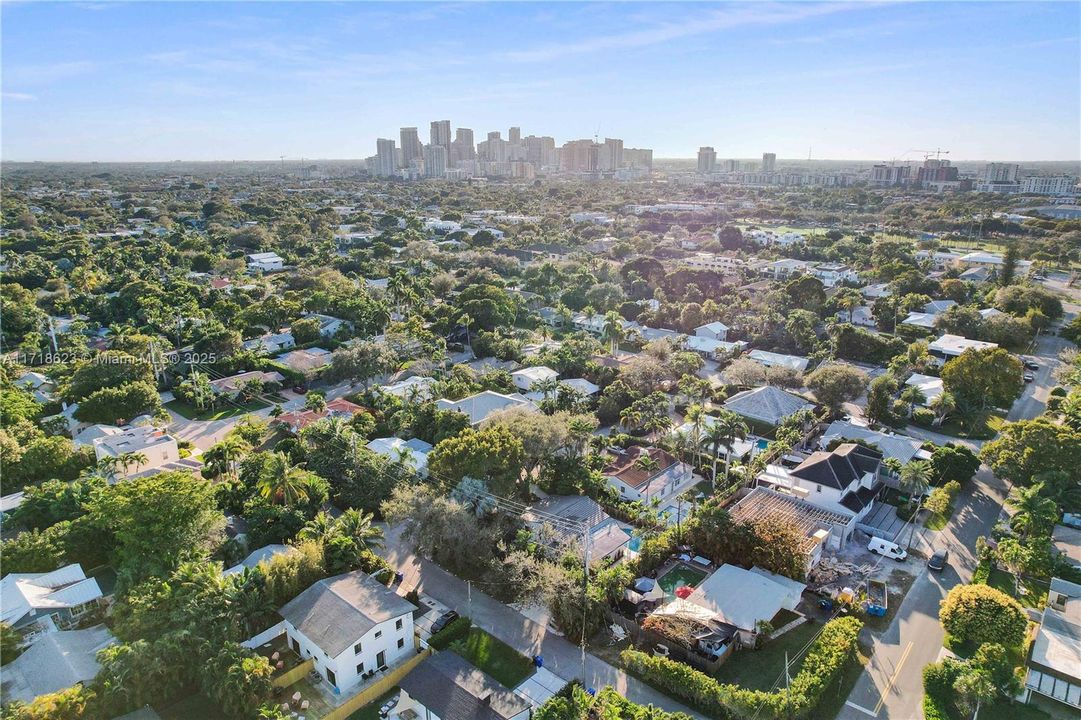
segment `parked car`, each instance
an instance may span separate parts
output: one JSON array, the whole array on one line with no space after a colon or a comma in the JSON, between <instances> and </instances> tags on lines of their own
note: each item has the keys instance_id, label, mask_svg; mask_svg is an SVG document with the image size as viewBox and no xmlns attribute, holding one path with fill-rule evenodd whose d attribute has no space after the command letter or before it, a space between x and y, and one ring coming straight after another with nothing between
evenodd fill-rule
<instances>
[{"instance_id":1,"label":"parked car","mask_svg":"<svg viewBox=\"0 0 1081 720\"><path fill-rule=\"evenodd\" d=\"M896 561L901 562L907 558L907 551L902 548L897 544L883 538L873 537L868 545L868 550L874 554L878 554L895 559Z\"/></svg>"},{"instance_id":2,"label":"parked car","mask_svg":"<svg viewBox=\"0 0 1081 720\"><path fill-rule=\"evenodd\" d=\"M1033 360L1029 359L1024 359L1023 362L1024 368L1028 370L1036 371L1040 369L1039 364Z\"/></svg>"},{"instance_id":3,"label":"parked car","mask_svg":"<svg viewBox=\"0 0 1081 720\"><path fill-rule=\"evenodd\" d=\"M445 629L448 625L459 617L459 615L455 610L450 610L441 615L433 624L431 630L431 634L434 635Z\"/></svg>"},{"instance_id":4,"label":"parked car","mask_svg":"<svg viewBox=\"0 0 1081 720\"><path fill-rule=\"evenodd\" d=\"M941 549L935 551L929 559L927 563L928 568L935 571L940 571L944 569L948 561L949 554L947 549Z\"/></svg>"},{"instance_id":5,"label":"parked car","mask_svg":"<svg viewBox=\"0 0 1081 720\"><path fill-rule=\"evenodd\" d=\"M1023 378L1025 383L1029 383L1033 382L1035 378L1033 373L1029 372L1024 372Z\"/></svg>"}]
</instances>

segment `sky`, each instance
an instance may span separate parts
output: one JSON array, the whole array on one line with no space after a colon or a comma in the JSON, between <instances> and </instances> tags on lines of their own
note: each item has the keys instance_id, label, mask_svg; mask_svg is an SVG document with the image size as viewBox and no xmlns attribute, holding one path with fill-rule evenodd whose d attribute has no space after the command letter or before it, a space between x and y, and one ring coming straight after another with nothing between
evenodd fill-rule
<instances>
[{"instance_id":1,"label":"sky","mask_svg":"<svg viewBox=\"0 0 1081 720\"><path fill-rule=\"evenodd\" d=\"M1078 160L1081 152L1081 2L1005 2L503 3L215 2L3 2L0 6L2 25L0 147L4 160L136 161L361 158L374 154L377 137L397 138L401 126L417 126L426 143L431 120L447 119L483 139L488 131L520 126L523 134L552 135L557 142L594 136L623 138L626 147L653 147L655 157L693 157L700 145L714 146L720 158L749 158L773 151L781 158L916 160L928 149L946 148L953 160Z\"/></svg>"}]
</instances>

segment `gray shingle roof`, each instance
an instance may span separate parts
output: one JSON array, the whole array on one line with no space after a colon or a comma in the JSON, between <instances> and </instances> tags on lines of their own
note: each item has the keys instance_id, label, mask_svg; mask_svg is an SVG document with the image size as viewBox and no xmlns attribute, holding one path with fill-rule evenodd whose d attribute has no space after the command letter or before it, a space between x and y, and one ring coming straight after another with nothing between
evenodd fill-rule
<instances>
[{"instance_id":1,"label":"gray shingle roof","mask_svg":"<svg viewBox=\"0 0 1081 720\"><path fill-rule=\"evenodd\" d=\"M814 407L809 403L797 396L772 386L764 386L735 394L724 403L725 408L746 417L774 424L778 423L784 418L797 412L802 409Z\"/></svg>"},{"instance_id":2,"label":"gray shingle roof","mask_svg":"<svg viewBox=\"0 0 1081 720\"><path fill-rule=\"evenodd\" d=\"M330 657L336 657L354 644L377 624L412 612L415 606L363 572L356 571L318 581L280 609L281 616L314 643Z\"/></svg>"},{"instance_id":3,"label":"gray shingle roof","mask_svg":"<svg viewBox=\"0 0 1081 720\"><path fill-rule=\"evenodd\" d=\"M833 452L818 451L790 472L792 475L816 484L843 490L854 481L859 481L866 473L878 471L882 455L863 446L852 443L840 444Z\"/></svg>"},{"instance_id":4,"label":"gray shingle roof","mask_svg":"<svg viewBox=\"0 0 1081 720\"><path fill-rule=\"evenodd\" d=\"M452 651L441 651L427 658L400 681L400 688L442 720L506 720L528 710L529 706L524 700L472 665Z\"/></svg>"}]
</instances>

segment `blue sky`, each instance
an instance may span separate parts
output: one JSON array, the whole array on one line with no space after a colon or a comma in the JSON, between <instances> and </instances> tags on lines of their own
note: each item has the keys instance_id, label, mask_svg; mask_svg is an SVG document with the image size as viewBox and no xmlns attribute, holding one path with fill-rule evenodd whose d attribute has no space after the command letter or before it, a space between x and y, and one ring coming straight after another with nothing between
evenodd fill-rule
<instances>
[{"instance_id":1,"label":"blue sky","mask_svg":"<svg viewBox=\"0 0 1081 720\"><path fill-rule=\"evenodd\" d=\"M656 157L692 157L699 145L713 145L721 157L755 157L768 150L787 157L855 159L919 158L913 149L944 147L956 159L1077 160L1081 154L1081 3L1019 3L535 3L76 3L4 2L2 11L2 152L8 160L163 160L182 159L359 158L374 154L376 137L397 137L400 126L418 126L426 142L431 119L473 128L479 141L490 130L520 125L524 134L554 135L557 142L594 135L622 137L628 147L653 147Z\"/></svg>"}]
</instances>

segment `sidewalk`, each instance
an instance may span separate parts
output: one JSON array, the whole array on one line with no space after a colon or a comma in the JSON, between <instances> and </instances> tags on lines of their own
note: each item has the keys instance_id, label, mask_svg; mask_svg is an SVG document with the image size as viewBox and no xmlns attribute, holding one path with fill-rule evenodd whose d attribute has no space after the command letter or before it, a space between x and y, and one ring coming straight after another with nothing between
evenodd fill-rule
<instances>
[{"instance_id":1,"label":"sidewalk","mask_svg":"<svg viewBox=\"0 0 1081 720\"><path fill-rule=\"evenodd\" d=\"M586 686L600 689L605 686L612 686L623 696L638 704L655 706L673 712L683 712L697 718L705 717L588 653L583 657L581 648L550 632L518 612L475 589L469 590L466 583L429 561L417 557L399 543L398 533L388 528L386 559L404 575L402 586L406 589L416 588L472 619L474 624L508 644L527 657L541 655L544 659L544 666L560 677L581 680Z\"/></svg>"}]
</instances>

